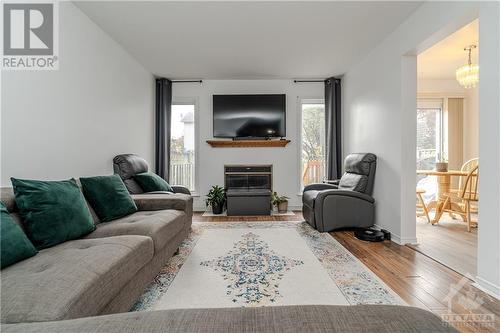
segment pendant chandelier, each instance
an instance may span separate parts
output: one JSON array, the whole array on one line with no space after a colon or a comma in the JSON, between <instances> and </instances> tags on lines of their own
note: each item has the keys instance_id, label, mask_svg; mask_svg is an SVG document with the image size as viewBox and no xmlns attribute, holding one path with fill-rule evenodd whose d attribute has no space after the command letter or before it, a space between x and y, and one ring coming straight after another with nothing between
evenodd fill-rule
<instances>
[{"instance_id":1,"label":"pendant chandelier","mask_svg":"<svg viewBox=\"0 0 500 333\"><path fill-rule=\"evenodd\" d=\"M458 68L456 71L456 78L460 85L467 89L470 88L476 87L479 81L479 64L472 64L471 57L471 51L476 48L476 45L471 45L463 49L468 52L468 64Z\"/></svg>"}]
</instances>

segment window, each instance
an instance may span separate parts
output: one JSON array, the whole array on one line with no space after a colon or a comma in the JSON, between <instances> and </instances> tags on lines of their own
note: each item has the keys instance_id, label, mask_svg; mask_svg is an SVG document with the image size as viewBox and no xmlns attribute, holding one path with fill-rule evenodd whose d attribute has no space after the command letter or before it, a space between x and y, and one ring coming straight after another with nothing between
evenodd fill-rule
<instances>
[{"instance_id":1,"label":"window","mask_svg":"<svg viewBox=\"0 0 500 333\"><path fill-rule=\"evenodd\" d=\"M325 111L324 100L302 100L300 104L301 110L301 182L302 188L306 185L317 182L323 181L325 177Z\"/></svg>"},{"instance_id":2,"label":"window","mask_svg":"<svg viewBox=\"0 0 500 333\"><path fill-rule=\"evenodd\" d=\"M171 121L171 128L170 165L170 183L176 185L183 185L193 192L195 189L195 112L196 108L194 102L183 103L175 102L172 104Z\"/></svg>"},{"instance_id":3,"label":"window","mask_svg":"<svg viewBox=\"0 0 500 333\"><path fill-rule=\"evenodd\" d=\"M443 104L442 99L431 99L427 100L419 100L417 104L417 169L422 170L430 170L434 168L436 161L447 158L447 150L444 143L444 137Z\"/></svg>"}]
</instances>

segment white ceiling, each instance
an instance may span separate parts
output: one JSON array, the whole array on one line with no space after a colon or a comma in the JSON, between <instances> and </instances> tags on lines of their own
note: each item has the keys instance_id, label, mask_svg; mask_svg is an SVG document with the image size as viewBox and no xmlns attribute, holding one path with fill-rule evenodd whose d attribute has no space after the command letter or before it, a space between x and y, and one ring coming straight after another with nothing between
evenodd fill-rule
<instances>
[{"instance_id":1,"label":"white ceiling","mask_svg":"<svg viewBox=\"0 0 500 333\"><path fill-rule=\"evenodd\" d=\"M467 62L468 53L462 49L467 46L473 44L478 46L472 53L472 63L478 63L479 42L479 21L475 20L447 37L422 53L417 56L417 65L418 77L421 79L455 79L455 70L459 67L465 65Z\"/></svg>"},{"instance_id":2,"label":"white ceiling","mask_svg":"<svg viewBox=\"0 0 500 333\"><path fill-rule=\"evenodd\" d=\"M419 6L421 2L263 2L123 2L119 1L99 2L80 2L75 4L149 70L156 75L179 79L199 78L206 79L262 79L285 78L323 78L344 73L372 49L400 24Z\"/></svg>"}]
</instances>

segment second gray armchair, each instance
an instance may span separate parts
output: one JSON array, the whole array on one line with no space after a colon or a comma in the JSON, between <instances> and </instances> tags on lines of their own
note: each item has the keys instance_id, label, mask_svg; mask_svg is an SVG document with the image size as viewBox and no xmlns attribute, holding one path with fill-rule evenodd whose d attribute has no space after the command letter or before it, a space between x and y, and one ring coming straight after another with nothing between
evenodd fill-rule
<instances>
[{"instance_id":1,"label":"second gray armchair","mask_svg":"<svg viewBox=\"0 0 500 333\"><path fill-rule=\"evenodd\" d=\"M326 232L343 228L365 228L374 225L375 202L372 196L376 166L376 155L369 153L358 153L348 155L345 160L344 166L345 172L341 179L318 184L312 184L305 187L303 191L302 202L303 200L303 215L305 220L313 227L321 232Z\"/></svg>"},{"instance_id":2,"label":"second gray armchair","mask_svg":"<svg viewBox=\"0 0 500 333\"><path fill-rule=\"evenodd\" d=\"M134 179L133 176L137 174L147 172L149 168L148 163L141 157L137 155L133 154L122 154L114 157L113 160L113 166L114 172L120 176L131 194L140 194L144 192ZM175 193L181 193L191 195L190 191L186 187L177 185L171 185L171 186Z\"/></svg>"}]
</instances>

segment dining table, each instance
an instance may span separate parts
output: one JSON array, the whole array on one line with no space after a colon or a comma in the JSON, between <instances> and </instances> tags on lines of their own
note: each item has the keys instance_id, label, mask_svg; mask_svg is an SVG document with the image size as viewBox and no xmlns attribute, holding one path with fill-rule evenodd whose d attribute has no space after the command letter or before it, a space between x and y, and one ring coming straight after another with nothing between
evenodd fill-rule
<instances>
[{"instance_id":1,"label":"dining table","mask_svg":"<svg viewBox=\"0 0 500 333\"><path fill-rule=\"evenodd\" d=\"M433 219L431 219L431 224L437 224L445 210L452 210L464 218L466 213L460 205L450 200L446 201L446 199L451 192L451 183L452 177L460 177L469 175L467 171L455 170L440 171L434 170L416 170L418 175L435 176L437 179L437 191L435 199L430 202L427 206L427 210L435 209L435 214Z\"/></svg>"}]
</instances>

